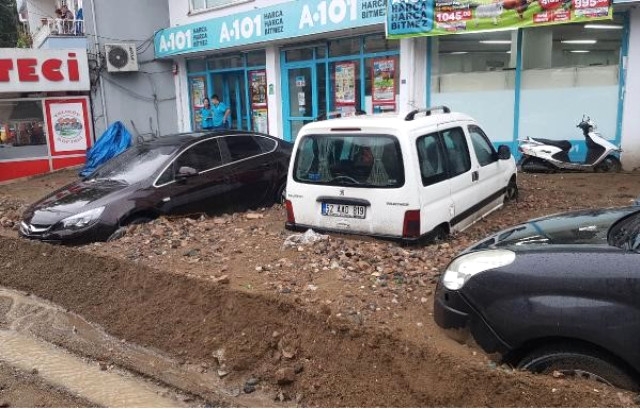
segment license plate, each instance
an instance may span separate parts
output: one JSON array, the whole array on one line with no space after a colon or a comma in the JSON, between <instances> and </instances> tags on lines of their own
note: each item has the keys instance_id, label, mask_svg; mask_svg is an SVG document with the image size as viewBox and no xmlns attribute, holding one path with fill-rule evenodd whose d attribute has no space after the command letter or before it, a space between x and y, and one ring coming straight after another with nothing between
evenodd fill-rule
<instances>
[{"instance_id":1,"label":"license plate","mask_svg":"<svg viewBox=\"0 0 640 409\"><path fill-rule=\"evenodd\" d=\"M366 215L366 206L350 205L332 204L326 203L322 203L322 215L328 216L350 218L364 219Z\"/></svg>"}]
</instances>

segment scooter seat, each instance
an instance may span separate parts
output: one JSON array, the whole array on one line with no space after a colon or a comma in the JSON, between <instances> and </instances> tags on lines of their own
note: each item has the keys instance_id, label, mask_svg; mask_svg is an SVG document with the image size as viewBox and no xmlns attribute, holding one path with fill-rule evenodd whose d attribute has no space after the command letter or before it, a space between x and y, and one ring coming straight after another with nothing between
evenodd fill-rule
<instances>
[{"instance_id":1,"label":"scooter seat","mask_svg":"<svg viewBox=\"0 0 640 409\"><path fill-rule=\"evenodd\" d=\"M569 141L565 140L553 140L541 138L531 138L533 139L544 144L555 146L559 148L564 151L568 151L570 150L572 145Z\"/></svg>"}]
</instances>

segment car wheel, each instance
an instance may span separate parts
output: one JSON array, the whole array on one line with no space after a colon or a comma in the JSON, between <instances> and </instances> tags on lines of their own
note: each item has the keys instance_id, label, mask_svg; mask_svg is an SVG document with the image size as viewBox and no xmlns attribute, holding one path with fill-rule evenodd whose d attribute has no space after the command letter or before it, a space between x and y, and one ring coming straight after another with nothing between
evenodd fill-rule
<instances>
[{"instance_id":1,"label":"car wheel","mask_svg":"<svg viewBox=\"0 0 640 409\"><path fill-rule=\"evenodd\" d=\"M153 220L151 217L143 216L135 216L132 218L127 220L122 224L108 237L107 241L114 241L122 238L125 234L128 226L136 224L142 224L147 223Z\"/></svg>"},{"instance_id":2,"label":"car wheel","mask_svg":"<svg viewBox=\"0 0 640 409\"><path fill-rule=\"evenodd\" d=\"M555 345L535 350L523 358L518 365L518 368L536 373L547 374L558 372L566 376L595 380L611 385L630 390L638 390L638 383L627 371L614 363L613 359L597 351L568 345Z\"/></svg>"},{"instance_id":3,"label":"car wheel","mask_svg":"<svg viewBox=\"0 0 640 409\"><path fill-rule=\"evenodd\" d=\"M519 192L517 184L515 177L512 177L509 182L506 188L505 193L505 201L514 201L518 199L519 193Z\"/></svg>"},{"instance_id":4,"label":"car wheel","mask_svg":"<svg viewBox=\"0 0 640 409\"><path fill-rule=\"evenodd\" d=\"M284 204L286 200L286 181L281 181L276 191L275 199L275 203L280 204Z\"/></svg>"}]
</instances>

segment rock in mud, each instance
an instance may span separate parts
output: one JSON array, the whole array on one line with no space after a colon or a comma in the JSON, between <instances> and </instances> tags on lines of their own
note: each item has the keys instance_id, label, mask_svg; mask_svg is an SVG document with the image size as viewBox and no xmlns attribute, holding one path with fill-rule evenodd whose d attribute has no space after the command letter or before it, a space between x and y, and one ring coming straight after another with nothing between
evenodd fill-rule
<instances>
[{"instance_id":1,"label":"rock in mud","mask_svg":"<svg viewBox=\"0 0 640 409\"><path fill-rule=\"evenodd\" d=\"M295 373L294 369L290 367L285 367L287 368L282 368L277 370L275 375L276 381L279 385L287 385L293 383L295 380Z\"/></svg>"}]
</instances>

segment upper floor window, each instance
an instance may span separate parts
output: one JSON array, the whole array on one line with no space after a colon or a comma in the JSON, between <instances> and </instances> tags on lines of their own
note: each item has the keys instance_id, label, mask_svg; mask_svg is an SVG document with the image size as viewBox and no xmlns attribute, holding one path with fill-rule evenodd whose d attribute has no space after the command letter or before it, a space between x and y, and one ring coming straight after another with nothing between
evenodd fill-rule
<instances>
[{"instance_id":1,"label":"upper floor window","mask_svg":"<svg viewBox=\"0 0 640 409\"><path fill-rule=\"evenodd\" d=\"M220 8L242 3L250 2L255 0L190 0L191 12L196 12L205 10L210 9Z\"/></svg>"}]
</instances>

